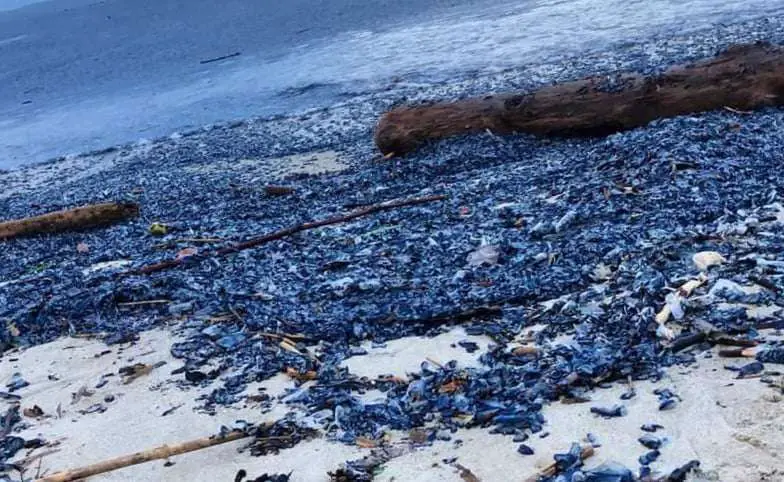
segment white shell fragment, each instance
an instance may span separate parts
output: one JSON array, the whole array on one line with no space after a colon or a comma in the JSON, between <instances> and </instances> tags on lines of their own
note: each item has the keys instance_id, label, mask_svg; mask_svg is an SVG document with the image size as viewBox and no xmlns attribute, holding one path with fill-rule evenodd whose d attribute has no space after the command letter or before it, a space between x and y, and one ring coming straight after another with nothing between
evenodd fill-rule
<instances>
[{"instance_id":1,"label":"white shell fragment","mask_svg":"<svg viewBox=\"0 0 784 482\"><path fill-rule=\"evenodd\" d=\"M701 271L706 271L712 266L719 265L727 261L721 254L715 251L704 251L695 254L692 259L696 267Z\"/></svg>"},{"instance_id":2,"label":"white shell fragment","mask_svg":"<svg viewBox=\"0 0 784 482\"><path fill-rule=\"evenodd\" d=\"M485 264L491 266L498 264L499 255L499 251L497 247L492 245L483 245L469 254L466 259L470 267L477 267Z\"/></svg>"}]
</instances>

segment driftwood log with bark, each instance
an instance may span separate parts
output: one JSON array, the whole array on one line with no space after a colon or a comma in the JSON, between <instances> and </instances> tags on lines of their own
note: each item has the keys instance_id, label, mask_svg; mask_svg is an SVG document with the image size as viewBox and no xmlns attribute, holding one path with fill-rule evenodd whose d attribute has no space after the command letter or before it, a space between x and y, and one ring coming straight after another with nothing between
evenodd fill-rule
<instances>
[{"instance_id":1,"label":"driftwood log with bark","mask_svg":"<svg viewBox=\"0 0 784 482\"><path fill-rule=\"evenodd\" d=\"M135 217L139 214L139 205L132 203L105 203L101 204L90 205L49 213L43 215L0 223L0 240L49 233L54 233L79 230L107 225Z\"/></svg>"},{"instance_id":2,"label":"driftwood log with bark","mask_svg":"<svg viewBox=\"0 0 784 482\"><path fill-rule=\"evenodd\" d=\"M525 133L547 136L590 136L605 135L645 125L652 120L725 108L736 111L745 111L784 103L784 48L766 43L731 46L714 58L683 66L676 66L657 76L648 77L632 73L613 76L597 76L543 88L534 92L505 94L418 106L404 106L393 109L382 116L375 131L375 142L384 155L402 155L415 149L425 141L463 134L489 131L500 134Z\"/></svg>"}]
</instances>

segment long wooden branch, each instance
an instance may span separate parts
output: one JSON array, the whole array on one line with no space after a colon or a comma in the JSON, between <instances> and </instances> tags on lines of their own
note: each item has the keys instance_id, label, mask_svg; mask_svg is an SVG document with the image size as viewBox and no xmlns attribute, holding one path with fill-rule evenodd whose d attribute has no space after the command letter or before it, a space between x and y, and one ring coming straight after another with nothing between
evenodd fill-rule
<instances>
[{"instance_id":1,"label":"long wooden branch","mask_svg":"<svg viewBox=\"0 0 784 482\"><path fill-rule=\"evenodd\" d=\"M764 43L731 47L713 59L704 60L691 65L674 67L658 77L648 77L632 73L615 76L597 76L547 87L531 93L510 93L421 106L406 106L395 108L381 117L375 133L375 141L382 154L401 155L411 151L427 140L490 130L498 134L526 133L549 136L584 136L605 135L645 125L652 120L724 108L745 111L784 103L784 48Z\"/></svg>"},{"instance_id":2,"label":"long wooden branch","mask_svg":"<svg viewBox=\"0 0 784 482\"><path fill-rule=\"evenodd\" d=\"M158 459L165 459L177 455L198 450L241 439L249 436L245 432L237 431L221 436L205 437L173 445L164 445L148 450L108 460L88 466L56 473L39 479L35 482L68 482L81 479Z\"/></svg>"},{"instance_id":3,"label":"long wooden branch","mask_svg":"<svg viewBox=\"0 0 784 482\"><path fill-rule=\"evenodd\" d=\"M210 254L216 256L221 256L252 248L272 241L284 238L303 231L315 229L320 227L342 223L370 214L402 207L423 204L446 199L446 195L431 195L431 196L394 200L365 207L344 215L340 215L320 220L312 221L289 227L284 229L260 236L229 246L219 249ZM177 258L141 267L141 268L124 273L128 275L148 274L172 268L184 264L188 258ZM205 256L210 256L208 252Z\"/></svg>"},{"instance_id":4,"label":"long wooden branch","mask_svg":"<svg viewBox=\"0 0 784 482\"><path fill-rule=\"evenodd\" d=\"M138 216L139 212L139 205L132 203L106 203L102 204L87 205L71 209L63 210L29 218L8 221L0 223L0 240L9 239L17 237L49 233L54 233L79 230L107 225Z\"/></svg>"}]
</instances>

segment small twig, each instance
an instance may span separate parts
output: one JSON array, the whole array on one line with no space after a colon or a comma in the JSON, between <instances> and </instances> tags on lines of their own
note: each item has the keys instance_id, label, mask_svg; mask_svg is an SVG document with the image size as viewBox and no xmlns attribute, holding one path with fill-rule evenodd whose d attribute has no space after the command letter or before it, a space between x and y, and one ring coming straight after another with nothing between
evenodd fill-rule
<instances>
[{"instance_id":1,"label":"small twig","mask_svg":"<svg viewBox=\"0 0 784 482\"><path fill-rule=\"evenodd\" d=\"M183 238L181 239L176 239L175 242L178 243L216 243L224 240L221 238Z\"/></svg>"},{"instance_id":2,"label":"small twig","mask_svg":"<svg viewBox=\"0 0 784 482\"><path fill-rule=\"evenodd\" d=\"M689 333L681 336L677 338L673 341L669 347L672 352L675 353L683 350L697 344L704 342L707 338L707 334L703 331L695 333Z\"/></svg>"},{"instance_id":3,"label":"small twig","mask_svg":"<svg viewBox=\"0 0 784 482\"><path fill-rule=\"evenodd\" d=\"M719 350L719 357L737 358L742 357L748 358L752 358L756 356L757 352L757 347L747 347L745 348L737 348Z\"/></svg>"},{"instance_id":4,"label":"small twig","mask_svg":"<svg viewBox=\"0 0 784 482\"><path fill-rule=\"evenodd\" d=\"M374 213L409 206L423 204L447 199L445 195L432 195L423 197L395 200L381 203L357 210L345 215L340 215L321 220L307 222L244 241L237 244L219 249L211 255L215 256L223 256L251 248L305 231L329 225L342 223ZM178 259L169 260L145 266L138 269L127 271L122 275L138 275L154 273L179 266L188 261L205 258L211 254L200 255L196 255Z\"/></svg>"},{"instance_id":5,"label":"small twig","mask_svg":"<svg viewBox=\"0 0 784 482\"><path fill-rule=\"evenodd\" d=\"M62 449L52 449L37 454L26 457L14 463L17 465L23 466L27 466L36 461L36 460L41 461L45 456L51 455L60 451Z\"/></svg>"},{"instance_id":6,"label":"small twig","mask_svg":"<svg viewBox=\"0 0 784 482\"><path fill-rule=\"evenodd\" d=\"M35 478L37 479L38 478L41 476L41 470L42 466L43 456L40 456L38 460L38 466L37 466Z\"/></svg>"},{"instance_id":7,"label":"small twig","mask_svg":"<svg viewBox=\"0 0 784 482\"><path fill-rule=\"evenodd\" d=\"M779 294L780 290L778 286L776 286L773 282L768 279L763 278L756 276L750 275L752 276L748 276L749 281L751 281L756 284L761 286L774 293L775 294Z\"/></svg>"},{"instance_id":8,"label":"small twig","mask_svg":"<svg viewBox=\"0 0 784 482\"><path fill-rule=\"evenodd\" d=\"M153 245L153 248L157 249L174 247L177 243L184 243L205 244L216 243L224 241L222 238L181 238L175 240L157 244Z\"/></svg>"},{"instance_id":9,"label":"small twig","mask_svg":"<svg viewBox=\"0 0 784 482\"><path fill-rule=\"evenodd\" d=\"M444 365L430 357L426 357L425 359L429 362L441 369L443 370L444 369Z\"/></svg>"},{"instance_id":10,"label":"small twig","mask_svg":"<svg viewBox=\"0 0 784 482\"><path fill-rule=\"evenodd\" d=\"M125 302L117 303L117 307L132 307L149 305L166 304L170 303L170 300L160 299L155 300L148 300L129 302Z\"/></svg>"},{"instance_id":11,"label":"small twig","mask_svg":"<svg viewBox=\"0 0 784 482\"><path fill-rule=\"evenodd\" d=\"M219 61L239 56L241 55L241 52L236 52L231 54L203 60L200 61L200 64L205 64Z\"/></svg>"},{"instance_id":12,"label":"small twig","mask_svg":"<svg viewBox=\"0 0 784 482\"><path fill-rule=\"evenodd\" d=\"M236 319L238 321L244 323L244 318L232 307L229 308L229 309L231 313Z\"/></svg>"},{"instance_id":13,"label":"small twig","mask_svg":"<svg viewBox=\"0 0 784 482\"><path fill-rule=\"evenodd\" d=\"M728 346L733 346L744 347L748 348L757 346L760 343L756 342L758 341L739 338L735 338L728 335L721 334L717 334L714 336L712 336L712 340L717 344Z\"/></svg>"},{"instance_id":14,"label":"small twig","mask_svg":"<svg viewBox=\"0 0 784 482\"><path fill-rule=\"evenodd\" d=\"M736 109L728 106L724 106L724 109L730 112L741 115L749 115L753 113L754 112L749 111L745 111Z\"/></svg>"}]
</instances>

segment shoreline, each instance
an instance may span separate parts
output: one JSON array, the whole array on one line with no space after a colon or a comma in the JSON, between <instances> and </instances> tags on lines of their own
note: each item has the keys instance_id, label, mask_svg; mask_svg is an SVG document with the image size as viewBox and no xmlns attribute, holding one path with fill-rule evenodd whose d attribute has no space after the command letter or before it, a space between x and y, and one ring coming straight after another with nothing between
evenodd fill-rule
<instances>
[{"instance_id":1,"label":"shoreline","mask_svg":"<svg viewBox=\"0 0 784 482\"><path fill-rule=\"evenodd\" d=\"M781 110L767 109L748 115L719 112L653 122L650 126L602 139L551 141L525 137L478 136L441 142L403 160L376 164L370 131L376 115L406 93L409 101L536 85L597 71L660 69L743 39L784 40L783 18L716 28L684 39L662 40L583 58L568 71L560 62L447 85L406 87L292 117L239 121L0 174L0 212L5 218L87 201L134 198L144 209L140 220L98 231L8 242L0 283L32 276L32 282L0 286L0 319L12 320L2 327L2 343L33 348L2 354L2 384L17 370L31 385L18 390L24 409L35 403L50 415L60 403L70 416L22 420L30 426L19 435L61 441L60 451L43 459L49 471L211 433L242 418L252 423L285 416L320 427L323 437L259 459L236 453L238 443L174 458L175 466L152 463L108 474L97 481L193 476L207 465L216 480L230 479L241 467L251 475L292 472L292 480L327 480L326 472L370 453L365 444L411 447L409 425L430 431L432 440L389 461L376 480L461 480L451 456L485 481L531 475L593 431L602 445L584 469L615 459L638 474L640 423L661 423L669 440L652 468L661 476L697 457L703 461L701 480L778 480L784 470L776 461L784 449L778 391L757 379L736 380L712 348L698 347L674 355L648 326L670 291L698 275L691 257L698 251L719 250L728 261L707 271L707 283L682 302L685 318L669 321L668 328L688 334L702 320L725 329L773 318L782 303L776 293L754 283L762 275L774 288L784 286L779 257L784 221L775 210L784 186L769 170L782 161ZM88 270L118 260L137 266L169 258L191 245L177 239L214 238L225 243L344 211L347 207L437 192L450 195L443 203L387 213L270 244L257 250L148 277L119 280L112 269ZM466 378L465 396L475 417L485 404L500 403L530 424L515 434L535 451L521 456L512 436L492 435L489 427L463 427L451 411L428 405L429 420L408 394L423 389L422 399L431 402L443 394L435 384L422 389L417 379L443 383L449 377ZM69 396L129 363L167 363L127 386L115 375L96 393L70 406ZM499 301L505 306L499 318L427 324L442 312ZM572 370L590 402L568 406L549 399ZM62 337L101 333L139 339L128 346ZM590 413L590 407L618 404L628 406L627 416L605 420ZM673 411L660 411L654 388L672 389L679 401ZM266 197L262 186L280 181L295 188L293 196ZM302 334L294 352L260 334ZM220 367L215 379L192 383L174 369L183 367L203 374ZM491 246L498 261L476 265L468 260L483 246ZM166 299L164 306L123 311L117 303ZM780 348L775 329L743 334ZM624 371L635 378L636 396L622 402ZM165 222L172 231L161 239L147 233L151 222ZM518 345L538 348L541 358L510 356ZM296 382L282 373L316 371L318 380ZM379 380L389 373L407 378L407 390ZM165 439L153 440L161 419L172 428ZM601 387L605 369L620 379L609 388ZM491 400L477 387L488 383L498 395ZM98 432L107 436L99 451L91 446ZM263 387L270 399L258 406L253 401ZM778 365L766 363L765 376L775 378ZM521 379L530 382L520 393L509 392ZM104 403L105 413L89 413L94 403ZM181 402L182 407L162 419L162 413ZM340 414L330 396L345 402ZM674 161L694 167L673 171ZM541 408L545 423L534 432ZM693 425L700 416L709 428ZM139 417L125 426L127 413ZM117 393L115 402L99 401Z\"/></svg>"}]
</instances>

